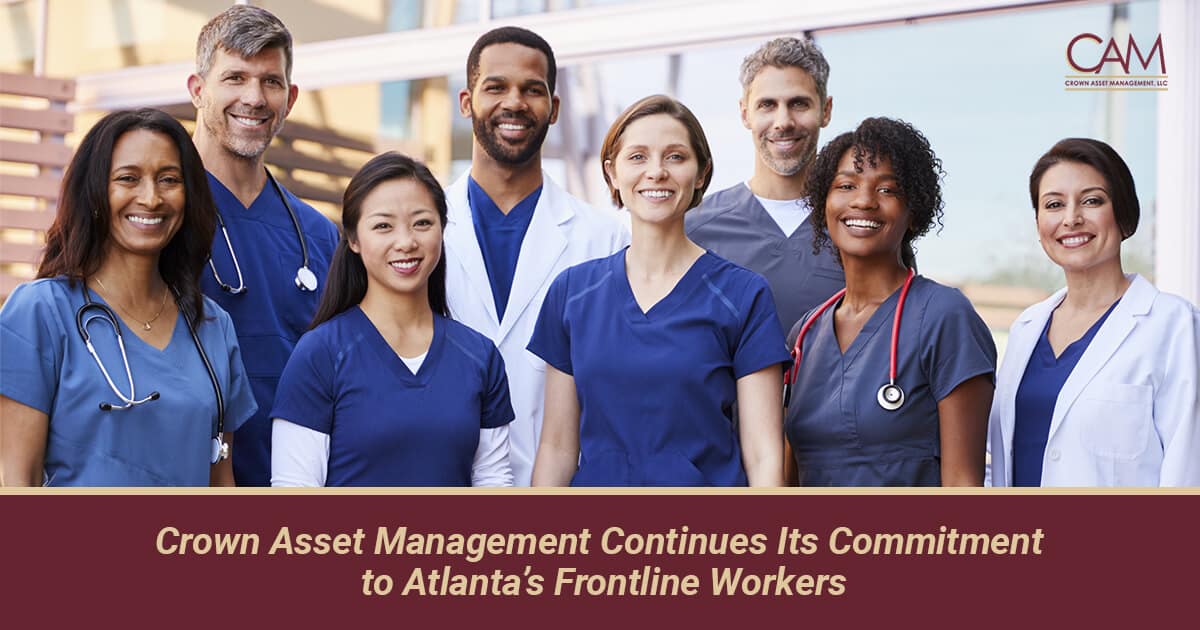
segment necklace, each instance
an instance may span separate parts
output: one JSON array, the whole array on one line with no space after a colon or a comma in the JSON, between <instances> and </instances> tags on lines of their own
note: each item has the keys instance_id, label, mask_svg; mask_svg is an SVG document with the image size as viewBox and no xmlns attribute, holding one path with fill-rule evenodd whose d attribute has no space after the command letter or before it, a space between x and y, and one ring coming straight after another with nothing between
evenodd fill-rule
<instances>
[{"instance_id":1,"label":"necklace","mask_svg":"<svg viewBox=\"0 0 1200 630\"><path fill-rule=\"evenodd\" d=\"M163 297L158 310L152 318L144 321L133 314L118 301L114 299L114 301L122 312L129 316L136 321L142 324L143 330L148 331L152 331L152 324L163 313L167 296L169 291L164 288ZM100 286L107 293L108 289L98 277L93 277Z\"/></svg>"}]
</instances>

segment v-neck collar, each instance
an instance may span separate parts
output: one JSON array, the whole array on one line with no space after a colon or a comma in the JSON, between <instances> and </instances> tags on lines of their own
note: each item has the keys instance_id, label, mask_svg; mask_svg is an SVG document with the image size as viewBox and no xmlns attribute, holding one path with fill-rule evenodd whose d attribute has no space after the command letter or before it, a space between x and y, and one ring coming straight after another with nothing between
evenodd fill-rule
<instances>
[{"instance_id":1,"label":"v-neck collar","mask_svg":"<svg viewBox=\"0 0 1200 630\"><path fill-rule=\"evenodd\" d=\"M771 237L783 241L803 241L805 245L811 247L811 230L804 230L809 223L809 215L805 217L791 234L786 234L778 223L762 203L759 198L749 187L748 182L743 182L742 185L745 192L745 198L753 203L749 204L758 215L757 217L751 217L751 220L759 224L769 224L773 229L769 230ZM809 213L813 211L805 198L794 202L802 202L809 207ZM807 238L802 238L808 232Z\"/></svg>"},{"instance_id":2,"label":"v-neck collar","mask_svg":"<svg viewBox=\"0 0 1200 630\"><path fill-rule=\"evenodd\" d=\"M828 326L835 347L839 352L844 367L849 367L865 349L880 330L885 330L889 341L896 305L903 288L902 284L880 304L844 352L840 352L840 345L837 340L835 324L835 312L844 300L844 296L832 307L827 310L828 322L824 325ZM914 288L921 276L915 276L913 283ZM907 298L912 299L913 294L911 288ZM890 357L890 342L888 348Z\"/></svg>"},{"instance_id":3,"label":"v-neck collar","mask_svg":"<svg viewBox=\"0 0 1200 630\"><path fill-rule=\"evenodd\" d=\"M133 339L133 344L139 344L145 349L160 355L165 354L175 344L181 328L187 326L181 319L183 315L182 309L178 308L171 335L166 346L160 349L141 338L136 332L131 329L117 313L117 309L89 287L85 287L94 302L105 305L116 317L116 322L121 328L122 338L126 340ZM126 346L130 342L126 341Z\"/></svg>"},{"instance_id":4,"label":"v-neck collar","mask_svg":"<svg viewBox=\"0 0 1200 630\"><path fill-rule=\"evenodd\" d=\"M391 347L360 306L354 305L352 316L358 319L359 324L369 330L368 335L373 335L372 339L368 340L383 364L389 369L398 380L406 384L416 386L426 386L442 354L441 349L443 343L445 322L436 312L433 316L433 336L425 358L415 375Z\"/></svg>"},{"instance_id":5,"label":"v-neck collar","mask_svg":"<svg viewBox=\"0 0 1200 630\"><path fill-rule=\"evenodd\" d=\"M243 211L248 212L258 204L266 193L268 188L271 188L270 181L266 182L249 206L243 205L239 198L218 179L211 173L206 171L214 197L224 197L225 203L217 202L218 209L228 207L240 208Z\"/></svg>"},{"instance_id":6,"label":"v-neck collar","mask_svg":"<svg viewBox=\"0 0 1200 630\"><path fill-rule=\"evenodd\" d=\"M684 302L693 289L702 282L706 273L713 265L718 258L707 249L689 268L670 291L646 311L642 311L633 292L627 275L626 258L628 246L612 257L611 271L614 277L613 285L622 304L622 310L632 323L647 323L662 317L671 312Z\"/></svg>"},{"instance_id":7,"label":"v-neck collar","mask_svg":"<svg viewBox=\"0 0 1200 630\"><path fill-rule=\"evenodd\" d=\"M497 225L519 224L530 220L543 191L544 184L539 186L510 209L508 213L503 212L489 195L473 178L468 175L468 203L474 211L472 215L476 224Z\"/></svg>"},{"instance_id":8,"label":"v-neck collar","mask_svg":"<svg viewBox=\"0 0 1200 630\"><path fill-rule=\"evenodd\" d=\"M1047 335L1057 309L1051 311L1038 342L1036 349L1041 350L1043 363L1048 366L1056 366L1065 361L1077 362L1078 357L1084 352L1100 328L1122 300L1118 298L1079 338L1069 343L1058 356L1055 356L1053 348Z\"/></svg>"}]
</instances>

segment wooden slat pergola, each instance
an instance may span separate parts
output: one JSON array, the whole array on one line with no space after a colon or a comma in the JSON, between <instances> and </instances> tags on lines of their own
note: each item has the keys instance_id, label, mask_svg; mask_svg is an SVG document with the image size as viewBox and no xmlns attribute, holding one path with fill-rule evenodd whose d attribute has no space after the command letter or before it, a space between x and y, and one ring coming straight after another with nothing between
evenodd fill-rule
<instances>
[{"instance_id":1,"label":"wooden slat pergola","mask_svg":"<svg viewBox=\"0 0 1200 630\"><path fill-rule=\"evenodd\" d=\"M32 278L41 259L45 232L53 220L62 174L73 154L72 148L65 144L65 136L74 130L75 116L66 109L76 93L74 81L15 74L0 73L0 157L0 265L0 303L19 284ZM319 206L333 219L338 219L342 194L349 179L376 151L374 141L347 136L332 130L296 122L288 122L267 153L267 162L280 183L299 197ZM190 104L182 103L159 108L187 124L194 121L196 112Z\"/></svg>"},{"instance_id":2,"label":"wooden slat pergola","mask_svg":"<svg viewBox=\"0 0 1200 630\"><path fill-rule=\"evenodd\" d=\"M0 300L7 296L16 285L31 278L41 257L45 230L53 220L61 175L72 154L65 142L65 135L74 129L74 116L65 110L75 95L75 81L14 74L0 73L0 93L7 104L0 107L0 128L5 129L5 139L0 140L0 161L9 164L0 174Z\"/></svg>"}]
</instances>

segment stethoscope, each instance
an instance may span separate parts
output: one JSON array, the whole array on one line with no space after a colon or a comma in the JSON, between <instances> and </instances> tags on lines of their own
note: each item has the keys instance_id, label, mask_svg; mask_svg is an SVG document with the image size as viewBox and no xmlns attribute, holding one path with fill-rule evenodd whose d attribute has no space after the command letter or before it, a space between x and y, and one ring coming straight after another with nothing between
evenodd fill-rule
<instances>
[{"instance_id":1,"label":"stethoscope","mask_svg":"<svg viewBox=\"0 0 1200 630\"><path fill-rule=\"evenodd\" d=\"M296 287L301 290L311 292L317 289L318 281L316 276L309 267L309 255L303 232L297 215L282 189L268 169L264 169L270 183L287 210L296 232L302 254L302 264L296 273L294 280ZM215 280L222 290L232 294L240 294L246 291L242 271L221 214L218 210L216 213L219 226L236 271L238 286L234 287L223 281L218 272L211 256L208 261Z\"/></svg>"},{"instance_id":2,"label":"stethoscope","mask_svg":"<svg viewBox=\"0 0 1200 630\"><path fill-rule=\"evenodd\" d=\"M124 404L115 405L108 402L100 402L99 407L101 411L124 410L158 399L161 395L155 390L142 399L137 397L121 329L115 313L106 305L92 300L84 282L82 289L85 302L77 311L76 316L77 329L89 353L96 363L112 391ZM114 329L130 390L128 396L116 386L91 342L88 326L91 322L98 319L105 321ZM215 372L200 341L190 316L185 313L183 317L193 342L207 371L214 391L217 404L217 419L216 430L211 442L210 462L214 464L229 457L231 447L223 439L223 432L225 409L224 401ZM172 287L172 292L178 301L178 295Z\"/></svg>"},{"instance_id":3,"label":"stethoscope","mask_svg":"<svg viewBox=\"0 0 1200 630\"><path fill-rule=\"evenodd\" d=\"M900 293L895 312L891 336L889 378L888 382L881 386L877 393L877 402L884 410L895 411L903 405L906 393L896 384L897 366L897 353L899 333L902 313L908 291L915 275L914 271L910 267ZM785 409L790 401L791 389L796 380L801 359L803 341L809 329L826 310L840 300L847 293L844 288L819 306L805 322L801 328L792 351L793 363L785 375L784 404Z\"/></svg>"}]
</instances>

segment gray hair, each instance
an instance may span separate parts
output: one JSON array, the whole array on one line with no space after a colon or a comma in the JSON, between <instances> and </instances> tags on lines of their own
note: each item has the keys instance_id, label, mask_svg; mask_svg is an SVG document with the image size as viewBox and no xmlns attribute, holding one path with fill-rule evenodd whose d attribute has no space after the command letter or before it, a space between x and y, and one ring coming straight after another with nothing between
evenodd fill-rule
<instances>
[{"instance_id":1,"label":"gray hair","mask_svg":"<svg viewBox=\"0 0 1200 630\"><path fill-rule=\"evenodd\" d=\"M820 49L812 39L806 38L781 37L768 42L745 58L740 68L740 80L744 91L748 91L753 80L762 69L767 66L782 68L795 67L809 74L813 79L822 104L826 97L826 90L829 72L829 65Z\"/></svg>"},{"instance_id":2,"label":"gray hair","mask_svg":"<svg viewBox=\"0 0 1200 630\"><path fill-rule=\"evenodd\" d=\"M243 58L250 58L269 48L280 48L284 51L287 81L290 85L293 56L291 34L279 19L267 10L252 5L234 5L217 15L202 28L196 45L196 73L204 78L211 69L216 51L220 49L236 54Z\"/></svg>"}]
</instances>

